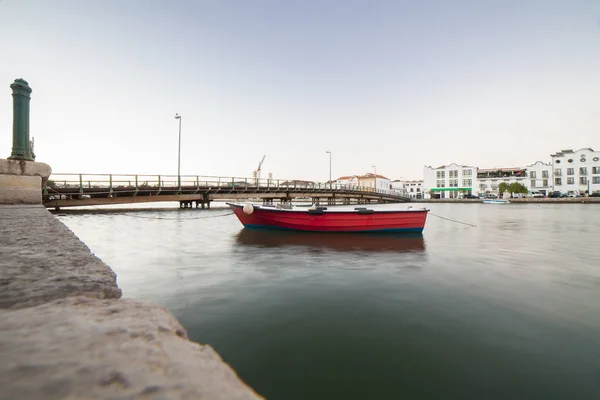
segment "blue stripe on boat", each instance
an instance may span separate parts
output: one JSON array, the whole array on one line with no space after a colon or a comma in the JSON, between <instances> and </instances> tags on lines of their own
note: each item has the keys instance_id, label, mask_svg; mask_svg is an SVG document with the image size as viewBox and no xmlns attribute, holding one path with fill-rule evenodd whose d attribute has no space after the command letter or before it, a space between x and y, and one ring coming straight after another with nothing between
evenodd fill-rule
<instances>
[{"instance_id":1,"label":"blue stripe on boat","mask_svg":"<svg viewBox=\"0 0 600 400\"><path fill-rule=\"evenodd\" d=\"M349 231L328 231L306 230L302 230L296 229L277 226L273 226L252 224L247 224L243 226L247 227L245 228L258 229L283 230L290 231L315 232L316 233L422 233L424 228L396 228L373 230Z\"/></svg>"}]
</instances>

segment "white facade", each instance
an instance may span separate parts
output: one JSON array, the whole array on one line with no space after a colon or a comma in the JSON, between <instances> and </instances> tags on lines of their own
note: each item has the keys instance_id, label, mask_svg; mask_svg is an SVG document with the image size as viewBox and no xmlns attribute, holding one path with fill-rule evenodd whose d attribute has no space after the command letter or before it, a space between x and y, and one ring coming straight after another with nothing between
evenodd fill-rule
<instances>
[{"instance_id":1,"label":"white facade","mask_svg":"<svg viewBox=\"0 0 600 400\"><path fill-rule=\"evenodd\" d=\"M445 165L435 168L429 166L425 166L423 176L422 191L424 191L424 198L459 198L461 194L472 194L477 195L477 168L473 166L466 166L453 163L449 165Z\"/></svg>"},{"instance_id":2,"label":"white facade","mask_svg":"<svg viewBox=\"0 0 600 400\"><path fill-rule=\"evenodd\" d=\"M478 169L477 173L478 191L479 194L492 194L499 196L498 188L500 183L504 182L508 185L515 182L522 184L524 186L528 187L526 168L513 167L511 168L502 168Z\"/></svg>"},{"instance_id":3,"label":"white facade","mask_svg":"<svg viewBox=\"0 0 600 400\"><path fill-rule=\"evenodd\" d=\"M404 182L403 180L395 180L391 182L392 190L393 191L398 194L404 196L408 197Z\"/></svg>"},{"instance_id":4,"label":"white facade","mask_svg":"<svg viewBox=\"0 0 600 400\"><path fill-rule=\"evenodd\" d=\"M420 199L424 198L423 185L423 180L395 180L391 182L393 191L403 196L408 197L412 199Z\"/></svg>"},{"instance_id":5,"label":"white facade","mask_svg":"<svg viewBox=\"0 0 600 400\"><path fill-rule=\"evenodd\" d=\"M564 193L573 192L580 194L591 193L600 190L600 152L594 150L590 148L583 148L578 150L564 150L551 155L554 172L554 190Z\"/></svg>"},{"instance_id":6,"label":"white facade","mask_svg":"<svg viewBox=\"0 0 600 400\"><path fill-rule=\"evenodd\" d=\"M369 173L357 177L359 186L381 190L391 191L392 189L391 180L388 178L378 174Z\"/></svg>"},{"instance_id":7,"label":"white facade","mask_svg":"<svg viewBox=\"0 0 600 400\"><path fill-rule=\"evenodd\" d=\"M339 185L358 186L359 182L358 180L358 176L354 175L350 176L343 176L336 179L333 183Z\"/></svg>"},{"instance_id":8,"label":"white facade","mask_svg":"<svg viewBox=\"0 0 600 400\"><path fill-rule=\"evenodd\" d=\"M404 182L407 195L409 197L412 199L420 199L424 198L423 195L423 180L415 180L411 181L406 181Z\"/></svg>"},{"instance_id":9,"label":"white facade","mask_svg":"<svg viewBox=\"0 0 600 400\"><path fill-rule=\"evenodd\" d=\"M372 189L391 191L392 189L392 183L390 179L384 176L377 174L368 173L364 175L357 175L343 176L336 179L333 183L339 185L346 185L359 186L367 188L374 188Z\"/></svg>"},{"instance_id":10,"label":"white facade","mask_svg":"<svg viewBox=\"0 0 600 400\"><path fill-rule=\"evenodd\" d=\"M536 163L526 166L527 177L526 181L529 192L533 192L536 191L546 195L553 191L553 168L551 163L545 163L541 161L537 161Z\"/></svg>"}]
</instances>

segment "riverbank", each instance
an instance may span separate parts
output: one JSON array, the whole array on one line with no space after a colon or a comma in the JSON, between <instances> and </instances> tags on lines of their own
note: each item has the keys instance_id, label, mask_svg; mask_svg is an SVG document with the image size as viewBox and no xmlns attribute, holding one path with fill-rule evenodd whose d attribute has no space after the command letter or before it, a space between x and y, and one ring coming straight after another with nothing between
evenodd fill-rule
<instances>
[{"instance_id":1,"label":"riverbank","mask_svg":"<svg viewBox=\"0 0 600 400\"><path fill-rule=\"evenodd\" d=\"M41 205L1 205L0 212L2 245L0 249L0 354L0 375L1 399L31 398L40 399L75 398L100 399L110 398L181 399L195 398L218 399L262 399L240 380L236 374L209 345L203 345L190 341L186 331L175 318L164 308L121 298L122 293L116 282L116 276L109 266L93 255L85 244Z\"/></svg>"},{"instance_id":2,"label":"riverbank","mask_svg":"<svg viewBox=\"0 0 600 400\"><path fill-rule=\"evenodd\" d=\"M578 204L585 203L600 204L600 197L581 197L577 198L513 198L507 199L512 203L540 203L563 204ZM466 203L481 204L483 200L479 199L421 199L413 201L420 203Z\"/></svg>"}]
</instances>

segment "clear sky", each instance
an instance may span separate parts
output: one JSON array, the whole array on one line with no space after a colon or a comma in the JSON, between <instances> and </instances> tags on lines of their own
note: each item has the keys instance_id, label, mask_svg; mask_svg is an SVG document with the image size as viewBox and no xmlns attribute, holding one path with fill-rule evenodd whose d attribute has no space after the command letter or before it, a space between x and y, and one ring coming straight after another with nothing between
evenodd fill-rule
<instances>
[{"instance_id":1,"label":"clear sky","mask_svg":"<svg viewBox=\"0 0 600 400\"><path fill-rule=\"evenodd\" d=\"M31 126L38 161L49 163L55 172L177 174L178 131L174 113L182 114L181 174L249 177L264 154L263 177L270 171L277 178L327 180L329 172L328 150L332 151L333 176L371 172L376 164L377 172L392 178L421 178L423 165L439 165L453 162L484 167L523 165L549 158L550 154L564 148L600 147L600 2L591 0L388 0L223 0L201 1L109 0L0 0L0 89L0 157L8 157L11 148L12 100L9 86L16 77L26 79L32 87Z\"/></svg>"}]
</instances>

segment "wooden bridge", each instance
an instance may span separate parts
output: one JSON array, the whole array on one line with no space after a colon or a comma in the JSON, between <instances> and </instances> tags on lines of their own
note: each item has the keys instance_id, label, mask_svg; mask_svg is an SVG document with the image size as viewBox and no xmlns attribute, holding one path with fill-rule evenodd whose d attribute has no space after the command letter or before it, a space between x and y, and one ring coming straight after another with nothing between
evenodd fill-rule
<instances>
[{"instance_id":1,"label":"wooden bridge","mask_svg":"<svg viewBox=\"0 0 600 400\"><path fill-rule=\"evenodd\" d=\"M53 174L43 189L43 202L46 207L58 209L62 207L123 204L174 201L180 202L180 208L196 207L209 208L212 201L261 201L265 203L279 202L286 203L295 200L305 200L317 204L356 204L410 202L409 198L400 195L393 191L361 186L343 185L295 180L287 180L200 176L147 175Z\"/></svg>"}]
</instances>

